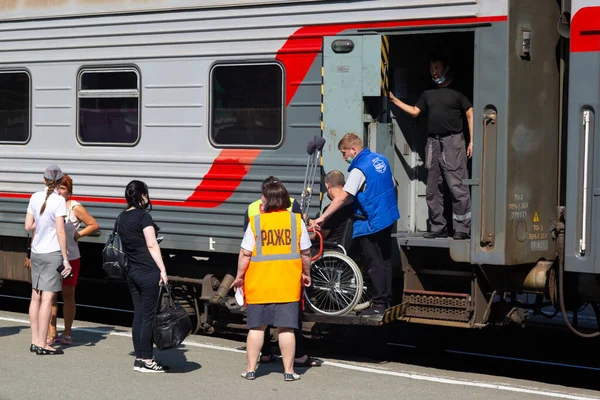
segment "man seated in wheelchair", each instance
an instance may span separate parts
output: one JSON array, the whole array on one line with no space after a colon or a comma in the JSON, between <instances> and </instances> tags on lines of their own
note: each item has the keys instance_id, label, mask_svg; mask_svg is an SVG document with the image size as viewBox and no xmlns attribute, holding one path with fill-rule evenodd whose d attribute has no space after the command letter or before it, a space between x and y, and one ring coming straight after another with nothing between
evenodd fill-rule
<instances>
[{"instance_id":1,"label":"man seated in wheelchair","mask_svg":"<svg viewBox=\"0 0 600 400\"><path fill-rule=\"evenodd\" d=\"M340 245L347 250L352 239L352 223L353 207L352 203L348 203L330 217L322 226L320 231L324 244L324 249L333 250L339 249L341 251ZM342 172L338 170L332 170L324 176L324 181L328 198L332 201L343 192L343 188L345 184L345 178ZM318 253L319 244L315 234L311 233L311 239L314 245L312 249L313 256ZM327 206L324 211L329 207Z\"/></svg>"}]
</instances>

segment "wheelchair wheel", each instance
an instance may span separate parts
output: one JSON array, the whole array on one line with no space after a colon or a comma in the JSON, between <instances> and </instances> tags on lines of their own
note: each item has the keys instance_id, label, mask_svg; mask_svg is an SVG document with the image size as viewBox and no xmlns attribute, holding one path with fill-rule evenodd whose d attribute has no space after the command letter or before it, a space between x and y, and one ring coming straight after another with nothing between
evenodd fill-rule
<instances>
[{"instance_id":1,"label":"wheelchair wheel","mask_svg":"<svg viewBox=\"0 0 600 400\"><path fill-rule=\"evenodd\" d=\"M328 315L343 315L353 310L362 297L363 285L363 278L360 270L356 263L348 256L336 251L328 251L323 253L322 257L312 263L311 268L311 277L312 283L310 287L305 288L305 299L309 306L317 313Z\"/></svg>"}]
</instances>

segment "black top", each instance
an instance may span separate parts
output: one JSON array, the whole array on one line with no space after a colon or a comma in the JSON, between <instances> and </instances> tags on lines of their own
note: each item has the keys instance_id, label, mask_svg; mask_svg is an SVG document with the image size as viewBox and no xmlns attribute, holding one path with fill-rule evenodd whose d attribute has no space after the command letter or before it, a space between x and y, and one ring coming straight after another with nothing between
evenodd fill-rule
<instances>
[{"instance_id":1,"label":"black top","mask_svg":"<svg viewBox=\"0 0 600 400\"><path fill-rule=\"evenodd\" d=\"M353 214L353 204L346 204L331 215L322 226L322 230L328 230L330 231L329 235L325 238L323 240L336 243L342 245L348 245L342 242L346 228L348 223L351 223L350 219ZM326 206L324 210L325 211L330 206ZM351 231L350 236L351 238Z\"/></svg>"},{"instance_id":2,"label":"black top","mask_svg":"<svg viewBox=\"0 0 600 400\"><path fill-rule=\"evenodd\" d=\"M431 135L443 135L453 133L463 133L463 124L462 113L472 107L470 101L460 92L450 85L448 86L424 91L417 103L414 105L424 112L428 112L428 133Z\"/></svg>"},{"instance_id":3,"label":"black top","mask_svg":"<svg viewBox=\"0 0 600 400\"><path fill-rule=\"evenodd\" d=\"M158 271L158 267L152 257L148 249L144 235L143 229L149 226L155 226L149 213L140 209L132 209L132 210L121 213L119 221L118 232L122 240L123 246L131 265L131 269L144 269Z\"/></svg>"},{"instance_id":4,"label":"black top","mask_svg":"<svg viewBox=\"0 0 600 400\"><path fill-rule=\"evenodd\" d=\"M294 213L300 214L301 212L301 208L299 203L294 199L294 200L292 204L292 210L290 210ZM245 212L244 219L244 232L246 232L249 222L248 209L247 207Z\"/></svg>"}]
</instances>

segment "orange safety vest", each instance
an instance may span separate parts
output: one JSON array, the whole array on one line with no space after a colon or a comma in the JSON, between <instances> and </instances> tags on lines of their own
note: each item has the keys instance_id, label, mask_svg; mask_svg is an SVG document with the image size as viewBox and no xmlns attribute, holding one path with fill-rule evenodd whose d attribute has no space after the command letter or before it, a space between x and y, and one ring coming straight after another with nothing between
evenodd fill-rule
<instances>
[{"instance_id":1,"label":"orange safety vest","mask_svg":"<svg viewBox=\"0 0 600 400\"><path fill-rule=\"evenodd\" d=\"M250 221L250 226L256 239L256 243L252 255L244 280L244 290L246 304L262 304L295 302L300 300L301 296L302 262L300 252L300 239L302 231L301 216L287 211L280 211L255 215Z\"/></svg>"}]
</instances>

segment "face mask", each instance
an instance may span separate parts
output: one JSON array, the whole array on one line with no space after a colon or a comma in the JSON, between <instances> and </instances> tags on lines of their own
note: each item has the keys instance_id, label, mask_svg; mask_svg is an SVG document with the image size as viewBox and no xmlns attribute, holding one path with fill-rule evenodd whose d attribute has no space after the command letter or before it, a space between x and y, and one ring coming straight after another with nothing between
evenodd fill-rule
<instances>
[{"instance_id":1,"label":"face mask","mask_svg":"<svg viewBox=\"0 0 600 400\"><path fill-rule=\"evenodd\" d=\"M353 157L348 157L345 161L349 164L351 164L354 159Z\"/></svg>"},{"instance_id":2,"label":"face mask","mask_svg":"<svg viewBox=\"0 0 600 400\"><path fill-rule=\"evenodd\" d=\"M446 79L446 76L445 75L440 78L436 80L437 79L432 78L433 82L439 85L440 84L444 83Z\"/></svg>"}]
</instances>

